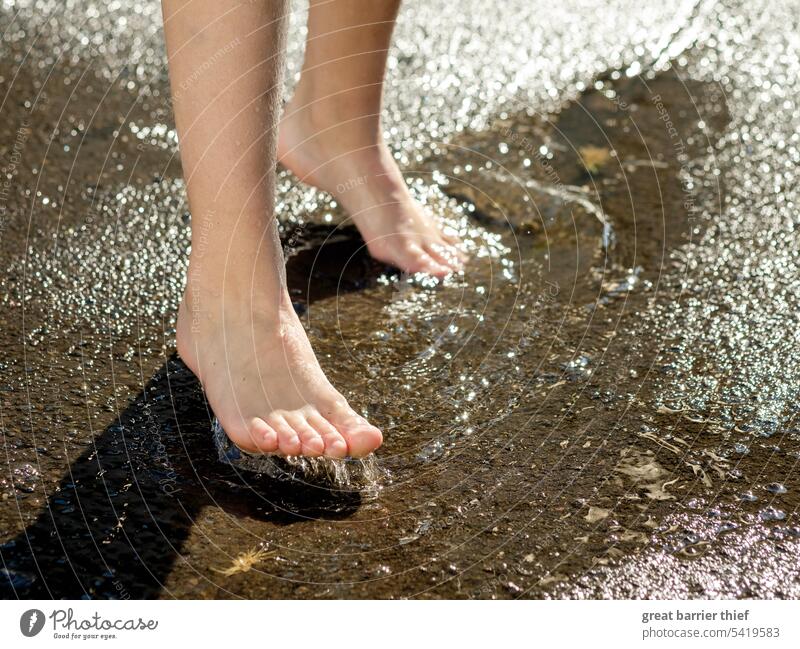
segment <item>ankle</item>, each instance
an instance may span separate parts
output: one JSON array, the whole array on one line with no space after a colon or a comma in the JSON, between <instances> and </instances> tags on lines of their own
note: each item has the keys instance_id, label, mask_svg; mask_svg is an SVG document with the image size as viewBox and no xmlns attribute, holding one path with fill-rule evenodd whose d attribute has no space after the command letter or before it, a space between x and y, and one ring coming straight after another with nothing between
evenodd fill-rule
<instances>
[{"instance_id":1,"label":"ankle","mask_svg":"<svg viewBox=\"0 0 800 649\"><path fill-rule=\"evenodd\" d=\"M260 338L273 334L278 337L284 323L295 315L288 292L284 289L279 291L274 295L257 296L240 290L235 284L227 290L220 290L188 281L178 312L178 333L185 337L195 337L205 334L215 334L227 327L242 334L244 329L258 331Z\"/></svg>"},{"instance_id":2,"label":"ankle","mask_svg":"<svg viewBox=\"0 0 800 649\"><path fill-rule=\"evenodd\" d=\"M353 97L336 95L329 97L315 97L299 86L294 96L284 110L284 121L293 125L307 138L311 138L315 141L334 143L343 148L358 148L380 145L383 141L379 102L373 107L368 103Z\"/></svg>"},{"instance_id":3,"label":"ankle","mask_svg":"<svg viewBox=\"0 0 800 649\"><path fill-rule=\"evenodd\" d=\"M271 268L236 265L230 263L226 266L224 261L215 262L205 258L200 261L190 261L182 303L193 310L211 314L234 311L245 313L254 309L261 310L265 309L271 313L275 313L280 309L292 305L279 268L270 273Z\"/></svg>"}]
</instances>

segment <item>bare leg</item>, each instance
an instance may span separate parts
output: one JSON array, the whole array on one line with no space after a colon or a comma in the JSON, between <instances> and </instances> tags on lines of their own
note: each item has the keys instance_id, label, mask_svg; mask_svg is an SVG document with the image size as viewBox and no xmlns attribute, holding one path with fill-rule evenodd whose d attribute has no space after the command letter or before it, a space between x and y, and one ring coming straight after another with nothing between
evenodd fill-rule
<instances>
[{"instance_id":1,"label":"bare leg","mask_svg":"<svg viewBox=\"0 0 800 649\"><path fill-rule=\"evenodd\" d=\"M383 83L387 53L400 0L311 0L308 38L302 75L294 96L286 109L281 123L278 147L278 158L302 180L331 193L349 213L375 257L409 272L423 272L442 277L459 268L462 255L454 245L458 241L444 235L437 224L412 198L397 166L383 140L380 118Z\"/></svg>"},{"instance_id":2,"label":"bare leg","mask_svg":"<svg viewBox=\"0 0 800 649\"><path fill-rule=\"evenodd\" d=\"M233 442L245 450L292 455L362 456L381 444L381 433L356 414L325 378L286 291L282 254L273 213L277 117L279 113L287 6L283 0L244 2L237 0L164 0L163 7L175 114L192 216L192 246L186 291L178 314L177 337L179 355L200 379L213 410Z\"/></svg>"}]
</instances>

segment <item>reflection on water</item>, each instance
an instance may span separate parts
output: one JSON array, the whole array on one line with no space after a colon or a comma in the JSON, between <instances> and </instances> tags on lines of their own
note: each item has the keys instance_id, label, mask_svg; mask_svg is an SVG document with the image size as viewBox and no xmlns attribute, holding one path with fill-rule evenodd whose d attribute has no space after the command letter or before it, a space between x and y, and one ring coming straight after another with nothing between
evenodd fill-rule
<instances>
[{"instance_id":1,"label":"reflection on water","mask_svg":"<svg viewBox=\"0 0 800 649\"><path fill-rule=\"evenodd\" d=\"M174 355L174 310L183 284L189 221L167 100L156 3L134 4L123 26L117 14L72 10L58 33L41 32L54 47L28 52L25 39L49 12L21 3L0 80L21 101L4 105L3 143L13 157L14 188L4 199L0 404L5 468L0 475L0 588L6 596L185 597L584 597L797 596L797 395L795 179L798 156L797 56L785 37L746 14L767 10L698 3L647 11L618 2L589 26L583 10L566 5L547 16L528 2L489 34L472 33L480 3L450 8L427 2L407 11L392 58L387 122L416 196L467 240L472 258L465 273L440 283L402 275L370 259L337 205L281 172L279 209L292 297L331 381L385 432L386 444L365 466L334 474L280 465L281 471L220 462L211 434L213 418L193 377ZM105 63L81 78L81 62L99 53ZM771 7L773 25L798 21Z\"/></svg>"}]
</instances>

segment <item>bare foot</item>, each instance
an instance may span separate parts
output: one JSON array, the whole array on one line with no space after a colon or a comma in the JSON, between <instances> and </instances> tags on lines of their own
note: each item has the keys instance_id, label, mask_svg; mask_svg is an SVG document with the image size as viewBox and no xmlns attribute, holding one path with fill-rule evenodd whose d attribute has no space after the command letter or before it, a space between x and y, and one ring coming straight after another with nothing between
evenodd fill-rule
<instances>
[{"instance_id":1,"label":"bare foot","mask_svg":"<svg viewBox=\"0 0 800 649\"><path fill-rule=\"evenodd\" d=\"M229 280L231 289L221 290L219 285L192 274L190 264L189 284L180 308L177 326L177 348L182 359L201 381L210 405L230 439L243 450L256 453L271 453L293 456L363 457L382 444L381 432L356 413L328 381L318 363L301 323L294 311L285 288L276 285L271 295L252 295L247 289L249 283ZM256 287L252 293L271 292L263 287Z\"/></svg>"},{"instance_id":2,"label":"bare foot","mask_svg":"<svg viewBox=\"0 0 800 649\"><path fill-rule=\"evenodd\" d=\"M328 113L321 119L315 119L311 109L295 109L291 102L286 108L280 125L278 141L278 160L301 180L331 194L350 215L366 242L372 256L409 273L422 272L438 277L443 277L461 269L464 256L458 246L460 240L444 233L437 222L413 199L391 154L380 137L366 132L360 120L336 120Z\"/></svg>"}]
</instances>

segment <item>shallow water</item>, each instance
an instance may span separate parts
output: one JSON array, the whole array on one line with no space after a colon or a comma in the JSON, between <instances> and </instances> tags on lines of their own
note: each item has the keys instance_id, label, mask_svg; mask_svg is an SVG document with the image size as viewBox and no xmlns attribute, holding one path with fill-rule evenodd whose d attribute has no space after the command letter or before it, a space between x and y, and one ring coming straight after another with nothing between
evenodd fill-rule
<instances>
[{"instance_id":1,"label":"shallow water","mask_svg":"<svg viewBox=\"0 0 800 649\"><path fill-rule=\"evenodd\" d=\"M472 253L467 272L440 285L398 274L370 259L337 207L281 171L280 212L292 295L330 379L386 433L368 484L267 477L220 463L211 435L212 418L195 379L174 355L174 315L184 278L189 222L166 89L158 4L95 8L76 3L4 4L2 157L10 183L2 196L1 409L4 459L0 480L0 588L6 596L181 597L797 597L798 585L797 270L798 57L795 13L779 4L687 3L678 9L617 2L587 21L585 9L521 4L489 30L475 30L482 3L408 3L400 22L387 93L387 127L418 199L462 233ZM302 29L293 28L289 82L297 68Z\"/></svg>"}]
</instances>

